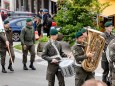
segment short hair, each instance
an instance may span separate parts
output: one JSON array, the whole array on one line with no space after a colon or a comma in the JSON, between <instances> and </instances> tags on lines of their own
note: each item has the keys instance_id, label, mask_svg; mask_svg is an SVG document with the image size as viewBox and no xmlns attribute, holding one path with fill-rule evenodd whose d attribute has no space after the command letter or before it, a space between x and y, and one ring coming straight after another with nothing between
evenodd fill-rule
<instances>
[{"instance_id":1,"label":"short hair","mask_svg":"<svg viewBox=\"0 0 115 86\"><path fill-rule=\"evenodd\" d=\"M81 86L101 86L99 85L104 86L108 86L103 82L99 80L91 79L86 81L85 81L83 85Z\"/></svg>"},{"instance_id":2,"label":"short hair","mask_svg":"<svg viewBox=\"0 0 115 86\"><path fill-rule=\"evenodd\" d=\"M81 86L97 86L96 83L97 82L93 79L85 81L83 85Z\"/></svg>"},{"instance_id":3,"label":"short hair","mask_svg":"<svg viewBox=\"0 0 115 86\"><path fill-rule=\"evenodd\" d=\"M103 86L107 86L105 83L99 80L97 80L97 84L100 84ZM98 86L99 85L97 85L97 86Z\"/></svg>"}]
</instances>

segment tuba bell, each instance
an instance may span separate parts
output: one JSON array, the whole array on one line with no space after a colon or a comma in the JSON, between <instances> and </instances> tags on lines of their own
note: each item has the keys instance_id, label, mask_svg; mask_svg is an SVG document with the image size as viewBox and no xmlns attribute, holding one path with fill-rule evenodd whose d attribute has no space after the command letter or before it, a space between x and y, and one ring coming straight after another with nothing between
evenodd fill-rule
<instances>
[{"instance_id":1,"label":"tuba bell","mask_svg":"<svg viewBox=\"0 0 115 86\"><path fill-rule=\"evenodd\" d=\"M92 59L90 58L88 58L82 61L82 68L88 72L92 72L95 71L98 66L100 60L103 50L105 43L105 42L104 38L100 35L102 33L98 31L93 29L88 29L88 36L86 41L87 43L85 47L85 53L88 54L86 53L90 52L94 53L94 55Z\"/></svg>"}]
</instances>

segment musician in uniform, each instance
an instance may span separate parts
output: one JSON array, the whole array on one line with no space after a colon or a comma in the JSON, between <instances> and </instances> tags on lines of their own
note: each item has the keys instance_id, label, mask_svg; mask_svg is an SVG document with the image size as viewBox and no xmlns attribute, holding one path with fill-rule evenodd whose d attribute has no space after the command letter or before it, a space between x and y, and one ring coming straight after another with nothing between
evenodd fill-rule
<instances>
[{"instance_id":1,"label":"musician in uniform","mask_svg":"<svg viewBox=\"0 0 115 86\"><path fill-rule=\"evenodd\" d=\"M6 52L7 50L10 55L11 53L11 56L9 60L9 64L8 68L10 71L14 71L14 69L12 67L12 62L14 62L15 56L13 46L12 34L13 36L12 30L9 25L9 21L4 21L5 34L4 32L1 36L1 45L0 46L1 50L0 48L1 52L0 50L1 55L1 59L2 71L3 73L7 73L6 69L5 68L5 60L6 56ZM9 46L6 47L5 41L6 43L8 40ZM3 36L7 35L6 36L6 37ZM10 52L9 53L9 51L10 51Z\"/></svg>"},{"instance_id":2,"label":"musician in uniform","mask_svg":"<svg viewBox=\"0 0 115 86\"><path fill-rule=\"evenodd\" d=\"M111 82L111 86L115 86L115 37L109 44L107 48L106 55L108 55L107 58L107 59L109 63L109 76L108 74L109 78L110 82ZM107 54L107 53L108 53L109 54Z\"/></svg>"},{"instance_id":3,"label":"musician in uniform","mask_svg":"<svg viewBox=\"0 0 115 86\"><path fill-rule=\"evenodd\" d=\"M104 24L105 28L105 32L101 35L104 37L105 41L104 51L103 51L102 55L102 59L101 64L103 71L102 81L108 84L107 82L107 78L109 71L109 64L106 57L106 53L105 52L107 47L109 43L114 37L115 36L111 33L113 28L112 22L108 21Z\"/></svg>"},{"instance_id":4,"label":"musician in uniform","mask_svg":"<svg viewBox=\"0 0 115 86\"><path fill-rule=\"evenodd\" d=\"M65 84L64 77L63 77L59 67L59 62L60 58L54 55L57 55L58 53L54 47L53 44L54 44L59 52L60 56L63 57L67 57L67 55L63 52L61 44L57 41L56 40L58 36L58 31L55 29L51 29L50 32L50 40L48 41L44 47L42 54L42 58L48 61L47 74L46 78L48 81L48 86L54 86L55 79L55 75L56 75L59 82L59 86L65 86ZM54 58L51 57L55 56L54 57Z\"/></svg>"},{"instance_id":5,"label":"musician in uniform","mask_svg":"<svg viewBox=\"0 0 115 86\"><path fill-rule=\"evenodd\" d=\"M26 65L27 61L27 56L29 50L31 55L31 56L29 68L33 69L31 70L36 70L36 69L33 64L35 60L35 44L34 46L35 42L35 38L34 29L32 25L32 21L29 17L26 21L26 25L22 30L20 36L21 43L22 45L23 59L23 68L24 70L28 70L28 69Z\"/></svg>"},{"instance_id":6,"label":"musician in uniform","mask_svg":"<svg viewBox=\"0 0 115 86\"><path fill-rule=\"evenodd\" d=\"M82 27L81 31L84 37L87 38L87 29L83 28Z\"/></svg>"},{"instance_id":7,"label":"musician in uniform","mask_svg":"<svg viewBox=\"0 0 115 86\"><path fill-rule=\"evenodd\" d=\"M84 43L85 39L86 39L83 35L81 31L80 31L78 32L77 32L75 36L76 38L76 42L72 47L72 52L75 59L75 65L76 63L75 68L75 74L76 72L75 79L75 86L82 86L82 85L85 81L89 79L94 78L94 73L92 72L88 72L83 69L81 65L82 61L85 59L90 58L91 59L92 58L94 54L89 52L90 53L85 54L84 49L85 48Z\"/></svg>"}]
</instances>

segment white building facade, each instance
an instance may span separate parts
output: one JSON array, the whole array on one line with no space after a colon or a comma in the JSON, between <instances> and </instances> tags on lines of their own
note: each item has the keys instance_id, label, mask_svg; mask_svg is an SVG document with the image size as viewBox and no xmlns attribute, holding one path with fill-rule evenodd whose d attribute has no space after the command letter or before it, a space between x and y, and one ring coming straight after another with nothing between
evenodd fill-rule
<instances>
[{"instance_id":1,"label":"white building facade","mask_svg":"<svg viewBox=\"0 0 115 86\"><path fill-rule=\"evenodd\" d=\"M5 9L9 9L11 11L27 11L37 13L40 9L44 9L44 8L49 10L50 13L56 13L56 8L57 10L56 4L57 0L1 0L1 8Z\"/></svg>"}]
</instances>

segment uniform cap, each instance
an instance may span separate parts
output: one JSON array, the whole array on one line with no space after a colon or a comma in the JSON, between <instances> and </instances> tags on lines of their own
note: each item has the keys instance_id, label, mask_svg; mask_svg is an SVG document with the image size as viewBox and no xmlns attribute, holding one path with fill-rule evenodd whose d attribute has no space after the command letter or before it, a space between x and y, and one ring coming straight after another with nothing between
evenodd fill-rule
<instances>
[{"instance_id":1,"label":"uniform cap","mask_svg":"<svg viewBox=\"0 0 115 86\"><path fill-rule=\"evenodd\" d=\"M58 31L55 29L50 29L50 35L54 35L58 34Z\"/></svg>"},{"instance_id":2,"label":"uniform cap","mask_svg":"<svg viewBox=\"0 0 115 86\"><path fill-rule=\"evenodd\" d=\"M87 30L83 28L81 28L81 33L85 33Z\"/></svg>"},{"instance_id":3,"label":"uniform cap","mask_svg":"<svg viewBox=\"0 0 115 86\"><path fill-rule=\"evenodd\" d=\"M29 18L28 19L27 17L26 22L31 22L33 20Z\"/></svg>"},{"instance_id":4,"label":"uniform cap","mask_svg":"<svg viewBox=\"0 0 115 86\"><path fill-rule=\"evenodd\" d=\"M75 38L78 38L83 35L81 31L77 32L76 31Z\"/></svg>"},{"instance_id":5,"label":"uniform cap","mask_svg":"<svg viewBox=\"0 0 115 86\"><path fill-rule=\"evenodd\" d=\"M4 21L4 24L8 24L10 22L8 21Z\"/></svg>"},{"instance_id":6,"label":"uniform cap","mask_svg":"<svg viewBox=\"0 0 115 86\"><path fill-rule=\"evenodd\" d=\"M111 26L112 24L113 23L109 21L105 23L104 26L107 27Z\"/></svg>"}]
</instances>

